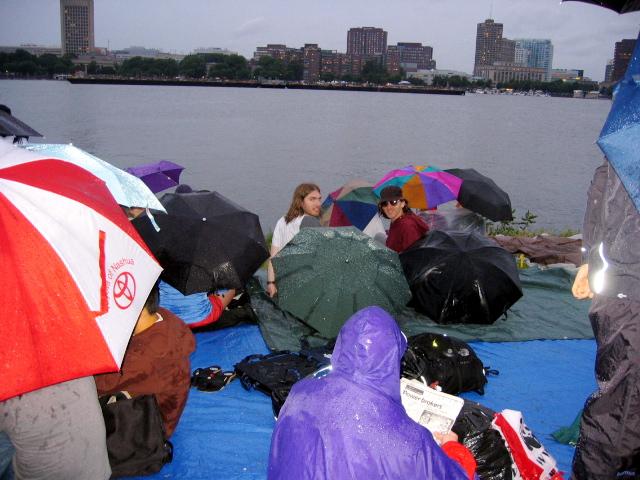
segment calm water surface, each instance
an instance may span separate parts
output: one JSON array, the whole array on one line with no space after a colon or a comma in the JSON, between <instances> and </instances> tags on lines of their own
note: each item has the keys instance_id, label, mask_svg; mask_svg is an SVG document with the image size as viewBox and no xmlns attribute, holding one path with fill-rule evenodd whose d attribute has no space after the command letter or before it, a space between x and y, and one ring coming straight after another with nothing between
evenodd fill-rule
<instances>
[{"instance_id":1,"label":"calm water surface","mask_svg":"<svg viewBox=\"0 0 640 480\"><path fill-rule=\"evenodd\" d=\"M24 81L0 80L0 103L9 104L16 116L46 135L36 142L63 143L68 141L120 167L167 159L187 166L181 180L195 187L216 190L260 215L263 226L268 232L287 209L294 186L303 181L317 182L325 195L351 179L360 178L374 182L389 170L411 164L433 164L443 168L472 167L493 178L510 196L519 216L528 209L538 215L536 226L556 229L581 228L588 186L594 169L602 160L595 142L610 108L610 101L513 96L469 95L459 97L382 93L187 87L75 85L60 81Z\"/></svg>"}]
</instances>

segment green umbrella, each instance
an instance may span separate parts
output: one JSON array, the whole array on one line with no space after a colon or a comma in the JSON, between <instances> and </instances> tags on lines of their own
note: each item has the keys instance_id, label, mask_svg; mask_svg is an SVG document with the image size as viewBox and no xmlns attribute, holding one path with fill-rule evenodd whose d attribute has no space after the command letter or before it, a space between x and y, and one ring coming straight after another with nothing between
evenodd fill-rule
<instances>
[{"instance_id":1,"label":"green umbrella","mask_svg":"<svg viewBox=\"0 0 640 480\"><path fill-rule=\"evenodd\" d=\"M410 299L411 294L403 273L397 254L354 227L338 227L334 228L303 228L272 260L278 283L278 306L300 318L326 338L335 338L341 327L352 314L365 307L375 305L382 307L393 315L400 311Z\"/></svg>"}]
</instances>

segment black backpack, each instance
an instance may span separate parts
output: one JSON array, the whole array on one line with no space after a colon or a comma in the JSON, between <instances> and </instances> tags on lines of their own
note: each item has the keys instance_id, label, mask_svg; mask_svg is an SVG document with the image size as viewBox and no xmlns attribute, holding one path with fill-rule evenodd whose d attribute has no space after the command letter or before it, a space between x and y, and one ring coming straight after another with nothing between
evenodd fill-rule
<instances>
[{"instance_id":1,"label":"black backpack","mask_svg":"<svg viewBox=\"0 0 640 480\"><path fill-rule=\"evenodd\" d=\"M293 385L298 381L314 372L329 363L329 358L323 359L315 355L285 351L279 351L264 355L250 355L235 365L235 371L243 387L248 390L255 389L260 391L271 397L274 414L277 417Z\"/></svg>"},{"instance_id":2,"label":"black backpack","mask_svg":"<svg viewBox=\"0 0 640 480\"><path fill-rule=\"evenodd\" d=\"M422 378L429 386L435 382L441 387L443 392L455 395L461 392L474 391L484 395L484 386L487 382L486 374L498 372L486 369L472 348L464 341L444 335L433 333L424 333L409 338L407 350L403 358L402 367L402 375L407 378L418 379Z\"/></svg>"}]
</instances>

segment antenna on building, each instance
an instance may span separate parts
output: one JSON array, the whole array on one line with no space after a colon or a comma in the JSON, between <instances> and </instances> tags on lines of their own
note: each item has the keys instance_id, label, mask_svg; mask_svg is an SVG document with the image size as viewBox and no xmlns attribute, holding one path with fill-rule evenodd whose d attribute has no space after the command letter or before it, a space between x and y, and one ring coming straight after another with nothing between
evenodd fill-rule
<instances>
[{"instance_id":1,"label":"antenna on building","mask_svg":"<svg viewBox=\"0 0 640 480\"><path fill-rule=\"evenodd\" d=\"M489 17L489 19L493 19L492 10L493 12L493 1L491 1L490 4L490 11L488 19Z\"/></svg>"}]
</instances>

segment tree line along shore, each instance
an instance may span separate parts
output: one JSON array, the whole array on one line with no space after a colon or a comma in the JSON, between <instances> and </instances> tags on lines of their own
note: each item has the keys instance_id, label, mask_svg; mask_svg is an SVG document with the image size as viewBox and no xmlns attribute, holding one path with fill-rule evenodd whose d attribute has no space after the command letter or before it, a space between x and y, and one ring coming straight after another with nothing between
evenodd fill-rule
<instances>
[{"instance_id":1,"label":"tree line along shore","mask_svg":"<svg viewBox=\"0 0 640 480\"><path fill-rule=\"evenodd\" d=\"M374 60L366 62L359 76L349 74L338 77L332 73L321 73L319 81L310 84L303 82L303 65L299 62L287 62L267 56L261 58L257 61L249 61L241 55L207 54L186 55L182 60L133 57L112 66L99 65L95 60L87 65L74 64L74 56L70 55L59 57L53 54L33 55L26 51L18 49L13 53L0 52L0 78L61 78L81 76L93 79L91 83L130 83L135 80L140 84L174 84L187 85L195 81L199 85L236 86L263 86L270 85L274 88L299 88L336 89L379 91L381 87L402 87L402 91L414 91L418 93L439 93L443 90L466 91L480 89L490 89L522 91L540 91L555 96L572 96L574 90L592 91L599 90L597 82L564 82L560 80L549 82L516 81L494 84L489 80L472 80L459 76L435 76L432 85L426 85L422 79L412 77L406 78L405 71L391 76L383 66ZM601 94L610 95L610 89L600 89Z\"/></svg>"}]
</instances>

